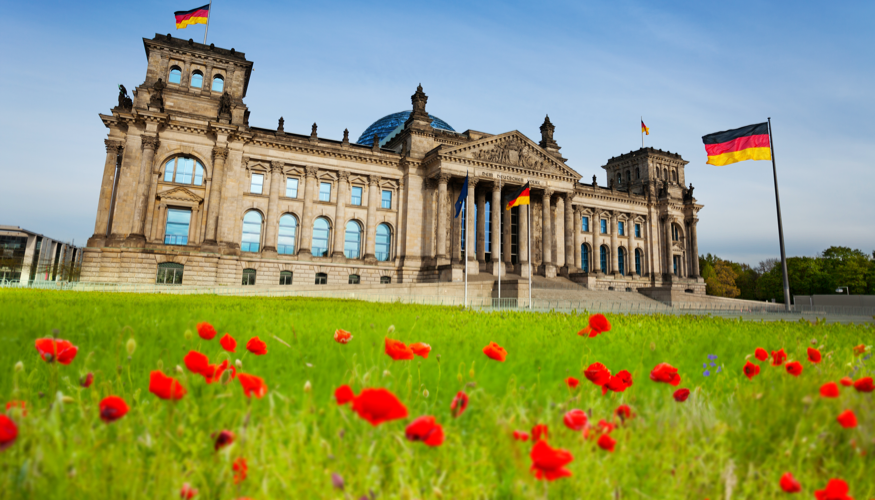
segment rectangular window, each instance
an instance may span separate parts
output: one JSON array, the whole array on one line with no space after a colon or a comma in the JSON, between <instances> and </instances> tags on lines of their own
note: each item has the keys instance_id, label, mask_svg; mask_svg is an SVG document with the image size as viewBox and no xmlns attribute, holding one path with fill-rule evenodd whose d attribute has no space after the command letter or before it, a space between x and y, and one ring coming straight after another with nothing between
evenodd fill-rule
<instances>
[{"instance_id":1,"label":"rectangular window","mask_svg":"<svg viewBox=\"0 0 875 500\"><path fill-rule=\"evenodd\" d=\"M641 238L641 225L639 224L635 224L634 229L636 239L637 238Z\"/></svg>"},{"instance_id":2,"label":"rectangular window","mask_svg":"<svg viewBox=\"0 0 875 500\"><path fill-rule=\"evenodd\" d=\"M327 182L320 183L319 200L325 202L330 202L331 194L331 184Z\"/></svg>"},{"instance_id":3,"label":"rectangular window","mask_svg":"<svg viewBox=\"0 0 875 500\"><path fill-rule=\"evenodd\" d=\"M264 174L252 174L251 178L250 193L258 194L262 194L263 190Z\"/></svg>"},{"instance_id":4,"label":"rectangular window","mask_svg":"<svg viewBox=\"0 0 875 500\"><path fill-rule=\"evenodd\" d=\"M606 234L607 232L607 220L603 219L601 220L600 221L600 230L601 234Z\"/></svg>"},{"instance_id":5,"label":"rectangular window","mask_svg":"<svg viewBox=\"0 0 875 500\"><path fill-rule=\"evenodd\" d=\"M188 237L191 214L191 210L173 209L168 208L165 232L165 238L164 243L170 245L186 245Z\"/></svg>"},{"instance_id":6,"label":"rectangular window","mask_svg":"<svg viewBox=\"0 0 875 500\"><path fill-rule=\"evenodd\" d=\"M363 188L359 186L353 186L351 193L351 205L362 206L362 198Z\"/></svg>"},{"instance_id":7,"label":"rectangular window","mask_svg":"<svg viewBox=\"0 0 875 500\"><path fill-rule=\"evenodd\" d=\"M618 224L618 235L621 236L625 236L625 224L623 221L619 221Z\"/></svg>"},{"instance_id":8,"label":"rectangular window","mask_svg":"<svg viewBox=\"0 0 875 500\"><path fill-rule=\"evenodd\" d=\"M298 184L298 179L289 177L287 180L286 188L286 192L285 196L289 198L297 198Z\"/></svg>"},{"instance_id":9,"label":"rectangular window","mask_svg":"<svg viewBox=\"0 0 875 500\"><path fill-rule=\"evenodd\" d=\"M381 208L386 209L392 209L392 192L388 190L382 190L382 199Z\"/></svg>"},{"instance_id":10,"label":"rectangular window","mask_svg":"<svg viewBox=\"0 0 875 500\"><path fill-rule=\"evenodd\" d=\"M588 232L589 230L589 217L587 216L583 216L582 219L582 231L584 232Z\"/></svg>"}]
</instances>

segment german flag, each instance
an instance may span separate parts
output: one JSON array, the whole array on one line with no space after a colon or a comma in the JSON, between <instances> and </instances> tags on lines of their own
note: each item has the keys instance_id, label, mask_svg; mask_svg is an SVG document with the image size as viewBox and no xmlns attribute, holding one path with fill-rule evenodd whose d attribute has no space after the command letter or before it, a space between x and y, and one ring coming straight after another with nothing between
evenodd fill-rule
<instances>
[{"instance_id":1,"label":"german flag","mask_svg":"<svg viewBox=\"0 0 875 500\"><path fill-rule=\"evenodd\" d=\"M506 207L507 211L516 206L525 205L530 205L530 187L529 183L527 183L522 187L510 197Z\"/></svg>"},{"instance_id":2,"label":"german flag","mask_svg":"<svg viewBox=\"0 0 875 500\"><path fill-rule=\"evenodd\" d=\"M210 6L209 4L191 10L174 12L176 23L176 29L183 29L190 25L199 24L207 24L208 20Z\"/></svg>"},{"instance_id":3,"label":"german flag","mask_svg":"<svg viewBox=\"0 0 875 500\"><path fill-rule=\"evenodd\" d=\"M641 123L641 131L647 135L649 135L649 129L644 123L642 118Z\"/></svg>"},{"instance_id":4,"label":"german flag","mask_svg":"<svg viewBox=\"0 0 875 500\"><path fill-rule=\"evenodd\" d=\"M735 129L706 135L702 137L708 157L707 164L722 166L746 160L770 160L771 156L768 123L764 122Z\"/></svg>"}]
</instances>

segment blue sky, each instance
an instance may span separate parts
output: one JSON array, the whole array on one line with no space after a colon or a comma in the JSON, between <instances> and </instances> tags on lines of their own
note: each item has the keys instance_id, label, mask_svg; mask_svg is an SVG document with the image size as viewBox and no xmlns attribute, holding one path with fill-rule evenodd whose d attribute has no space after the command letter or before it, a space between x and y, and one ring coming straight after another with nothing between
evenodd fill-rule
<instances>
[{"instance_id":1,"label":"blue sky","mask_svg":"<svg viewBox=\"0 0 875 500\"><path fill-rule=\"evenodd\" d=\"M569 165L589 181L594 173L605 185L604 165L609 158L640 147L639 116L652 130L644 145L680 153L688 162L685 179L695 185L700 204L699 251L750 264L779 254L771 165L767 162L747 162L719 168L707 165L701 135L772 119L788 256L813 255L833 244L875 251L875 72L872 25L874 2L735 2L731 3L634 1L594 2L281 2L219 0L214 3L208 43L245 52L255 64L246 100L252 125L274 128L280 115L285 118L285 131L304 133L317 121L320 135L339 139L347 127L353 140L372 122L387 114L410 108L410 96L420 82L429 96L428 111L462 131L470 128L496 134L516 129L538 141L545 113L556 126L555 136ZM115 105L118 82L130 89L142 83L147 65L141 39L159 33L203 41L203 25L176 31L172 12L200 6L200 0L140 2L3 2L0 20L0 91L3 194L0 198L0 221L82 244L92 234L104 157L105 128L96 115Z\"/></svg>"}]
</instances>

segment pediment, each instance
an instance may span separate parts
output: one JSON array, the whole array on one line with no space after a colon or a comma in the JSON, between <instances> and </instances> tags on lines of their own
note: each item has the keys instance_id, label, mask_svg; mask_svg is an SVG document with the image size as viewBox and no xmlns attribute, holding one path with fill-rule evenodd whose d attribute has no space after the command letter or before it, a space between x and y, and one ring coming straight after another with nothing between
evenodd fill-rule
<instances>
[{"instance_id":1,"label":"pediment","mask_svg":"<svg viewBox=\"0 0 875 500\"><path fill-rule=\"evenodd\" d=\"M548 153L536 143L518 131L514 130L503 134L488 137L472 142L442 150L440 154L454 157L458 157L481 162L516 167L579 179L581 176L563 162Z\"/></svg>"},{"instance_id":2,"label":"pediment","mask_svg":"<svg viewBox=\"0 0 875 500\"><path fill-rule=\"evenodd\" d=\"M203 198L183 187L176 187L160 193L158 194L158 198L162 200L168 200L183 201L195 203L199 203L203 201Z\"/></svg>"}]
</instances>

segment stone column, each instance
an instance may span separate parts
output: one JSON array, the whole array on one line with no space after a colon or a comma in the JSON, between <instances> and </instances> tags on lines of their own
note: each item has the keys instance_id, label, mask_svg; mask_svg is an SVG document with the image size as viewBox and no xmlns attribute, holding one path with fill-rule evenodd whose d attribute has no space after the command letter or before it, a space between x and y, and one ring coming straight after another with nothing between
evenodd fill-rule
<instances>
[{"instance_id":1,"label":"stone column","mask_svg":"<svg viewBox=\"0 0 875 500\"><path fill-rule=\"evenodd\" d=\"M619 273L618 258L618 216L617 212L612 212L610 219L611 251L611 266L610 273L616 275Z\"/></svg>"},{"instance_id":2,"label":"stone column","mask_svg":"<svg viewBox=\"0 0 875 500\"><path fill-rule=\"evenodd\" d=\"M518 249L519 253L518 262L519 260L519 273L522 278L528 278L530 275L530 263L528 233L529 235L528 218L530 209L530 205L522 205L518 207L519 213Z\"/></svg>"},{"instance_id":3,"label":"stone column","mask_svg":"<svg viewBox=\"0 0 875 500\"><path fill-rule=\"evenodd\" d=\"M575 272L579 267L576 262L575 256L579 250L575 249L575 234L578 232L575 230L574 217L575 211L572 205L573 193L567 193L563 195L564 209L564 232L565 256L563 275L568 275Z\"/></svg>"},{"instance_id":4,"label":"stone column","mask_svg":"<svg viewBox=\"0 0 875 500\"><path fill-rule=\"evenodd\" d=\"M334 235L334 249L332 253L332 258L345 259L344 247L345 245L345 201L348 197L348 182L349 172L342 170L338 172L338 185L336 202L335 221L336 229Z\"/></svg>"},{"instance_id":5,"label":"stone column","mask_svg":"<svg viewBox=\"0 0 875 500\"><path fill-rule=\"evenodd\" d=\"M663 260L666 266L665 269L664 274L669 275L673 275L674 271L674 266L672 248L672 238L671 231L672 219L666 215L663 219L664 231L664 243L663 248L664 256Z\"/></svg>"},{"instance_id":6,"label":"stone column","mask_svg":"<svg viewBox=\"0 0 875 500\"><path fill-rule=\"evenodd\" d=\"M476 206L477 210L476 229L476 258L480 265L485 264L485 224L486 220L485 207L485 192L481 189L476 194Z\"/></svg>"},{"instance_id":7,"label":"stone column","mask_svg":"<svg viewBox=\"0 0 875 500\"><path fill-rule=\"evenodd\" d=\"M379 192L381 177L376 175L369 175L369 182L367 221L366 251L364 257L366 263L371 264L376 264L375 249L376 210L380 198Z\"/></svg>"},{"instance_id":8,"label":"stone column","mask_svg":"<svg viewBox=\"0 0 875 500\"><path fill-rule=\"evenodd\" d=\"M138 187L136 205L134 215L134 229L131 236L135 239L145 241L144 231L146 210L150 193L150 180L154 156L159 144L158 137L142 136L141 139L143 150Z\"/></svg>"},{"instance_id":9,"label":"stone column","mask_svg":"<svg viewBox=\"0 0 875 500\"><path fill-rule=\"evenodd\" d=\"M476 193L476 186L479 179L468 177L468 185L467 198L465 202L466 218L466 244L465 253L468 264L468 270L469 274L477 274L479 267L477 263L477 257L474 251L474 245L472 241L479 236L472 208L475 203Z\"/></svg>"},{"instance_id":10,"label":"stone column","mask_svg":"<svg viewBox=\"0 0 875 500\"><path fill-rule=\"evenodd\" d=\"M627 240L626 248L627 248L627 271L627 275L636 275L635 262L635 248L636 244L635 237L635 227L634 214L629 214L629 218L627 220L627 226L626 230Z\"/></svg>"},{"instance_id":11,"label":"stone column","mask_svg":"<svg viewBox=\"0 0 875 500\"><path fill-rule=\"evenodd\" d=\"M573 209L572 231L574 236L573 241L574 262L575 271L579 271L583 269L582 254L581 247L582 249L582 242L581 221L582 213L579 207Z\"/></svg>"},{"instance_id":12,"label":"stone column","mask_svg":"<svg viewBox=\"0 0 875 500\"><path fill-rule=\"evenodd\" d=\"M297 253L300 259L307 260L311 257L312 225L312 213L315 194L318 183L318 168L314 166L307 166L304 179L303 215L300 227L298 229L301 233L300 241L301 243L300 248Z\"/></svg>"},{"instance_id":13,"label":"stone column","mask_svg":"<svg viewBox=\"0 0 875 500\"><path fill-rule=\"evenodd\" d=\"M438 178L438 188L437 192L438 197L437 210L437 246L436 255L439 265L445 263L439 261L448 259L447 240L447 186L450 176L447 174L440 174Z\"/></svg>"},{"instance_id":14,"label":"stone column","mask_svg":"<svg viewBox=\"0 0 875 500\"><path fill-rule=\"evenodd\" d=\"M265 219L265 242L262 251L275 254L277 252L278 228L278 200L281 186L283 183L283 161L271 161L270 165L269 186L269 196L268 207Z\"/></svg>"},{"instance_id":15,"label":"stone column","mask_svg":"<svg viewBox=\"0 0 875 500\"><path fill-rule=\"evenodd\" d=\"M496 180L493 184L492 190L491 211L491 258L492 274L495 276L503 275L500 251L501 241L501 214L502 210L501 195L501 184Z\"/></svg>"},{"instance_id":16,"label":"stone column","mask_svg":"<svg viewBox=\"0 0 875 500\"><path fill-rule=\"evenodd\" d=\"M451 243L452 259L453 264L463 264L461 248L461 224L462 222L461 211L458 217L456 217L456 208L454 203L451 211L452 219L452 238ZM454 188L452 195L450 197L450 201L455 200L458 198ZM462 190L460 186L458 190Z\"/></svg>"},{"instance_id":17,"label":"stone column","mask_svg":"<svg viewBox=\"0 0 875 500\"><path fill-rule=\"evenodd\" d=\"M511 227L512 215L512 211L506 209L506 205L502 202L501 210L504 221L504 228L502 236L502 261L504 262L505 268L509 273L512 268L512 231Z\"/></svg>"},{"instance_id":18,"label":"stone column","mask_svg":"<svg viewBox=\"0 0 875 500\"><path fill-rule=\"evenodd\" d=\"M601 246L601 238L600 225L602 212L594 209L591 222L592 240L591 271L592 272L597 274L602 272L600 260Z\"/></svg>"},{"instance_id":19,"label":"stone column","mask_svg":"<svg viewBox=\"0 0 875 500\"><path fill-rule=\"evenodd\" d=\"M542 196L542 251L544 271L544 276L551 277L555 275L555 268L552 257L552 236L551 197L554 192L550 189L544 189ZM551 275L551 267L553 275Z\"/></svg>"},{"instance_id":20,"label":"stone column","mask_svg":"<svg viewBox=\"0 0 875 500\"><path fill-rule=\"evenodd\" d=\"M93 238L109 236L108 224L111 200L115 176L115 171L124 147L124 143L120 141L105 139L106 155L104 170L99 197L98 208Z\"/></svg>"},{"instance_id":21,"label":"stone column","mask_svg":"<svg viewBox=\"0 0 875 500\"><path fill-rule=\"evenodd\" d=\"M218 220L224 182L224 169L228 151L227 147L213 147L213 153L214 161L211 182L210 204L207 211L207 221L205 239L204 243L208 245L217 245L217 240L216 236Z\"/></svg>"},{"instance_id":22,"label":"stone column","mask_svg":"<svg viewBox=\"0 0 875 500\"><path fill-rule=\"evenodd\" d=\"M698 219L692 219L690 223L690 232L689 236L691 240L691 244L693 256L692 264L693 264L692 270L693 269L691 277L696 278L700 277L700 273L698 255L697 232L697 227Z\"/></svg>"}]
</instances>

